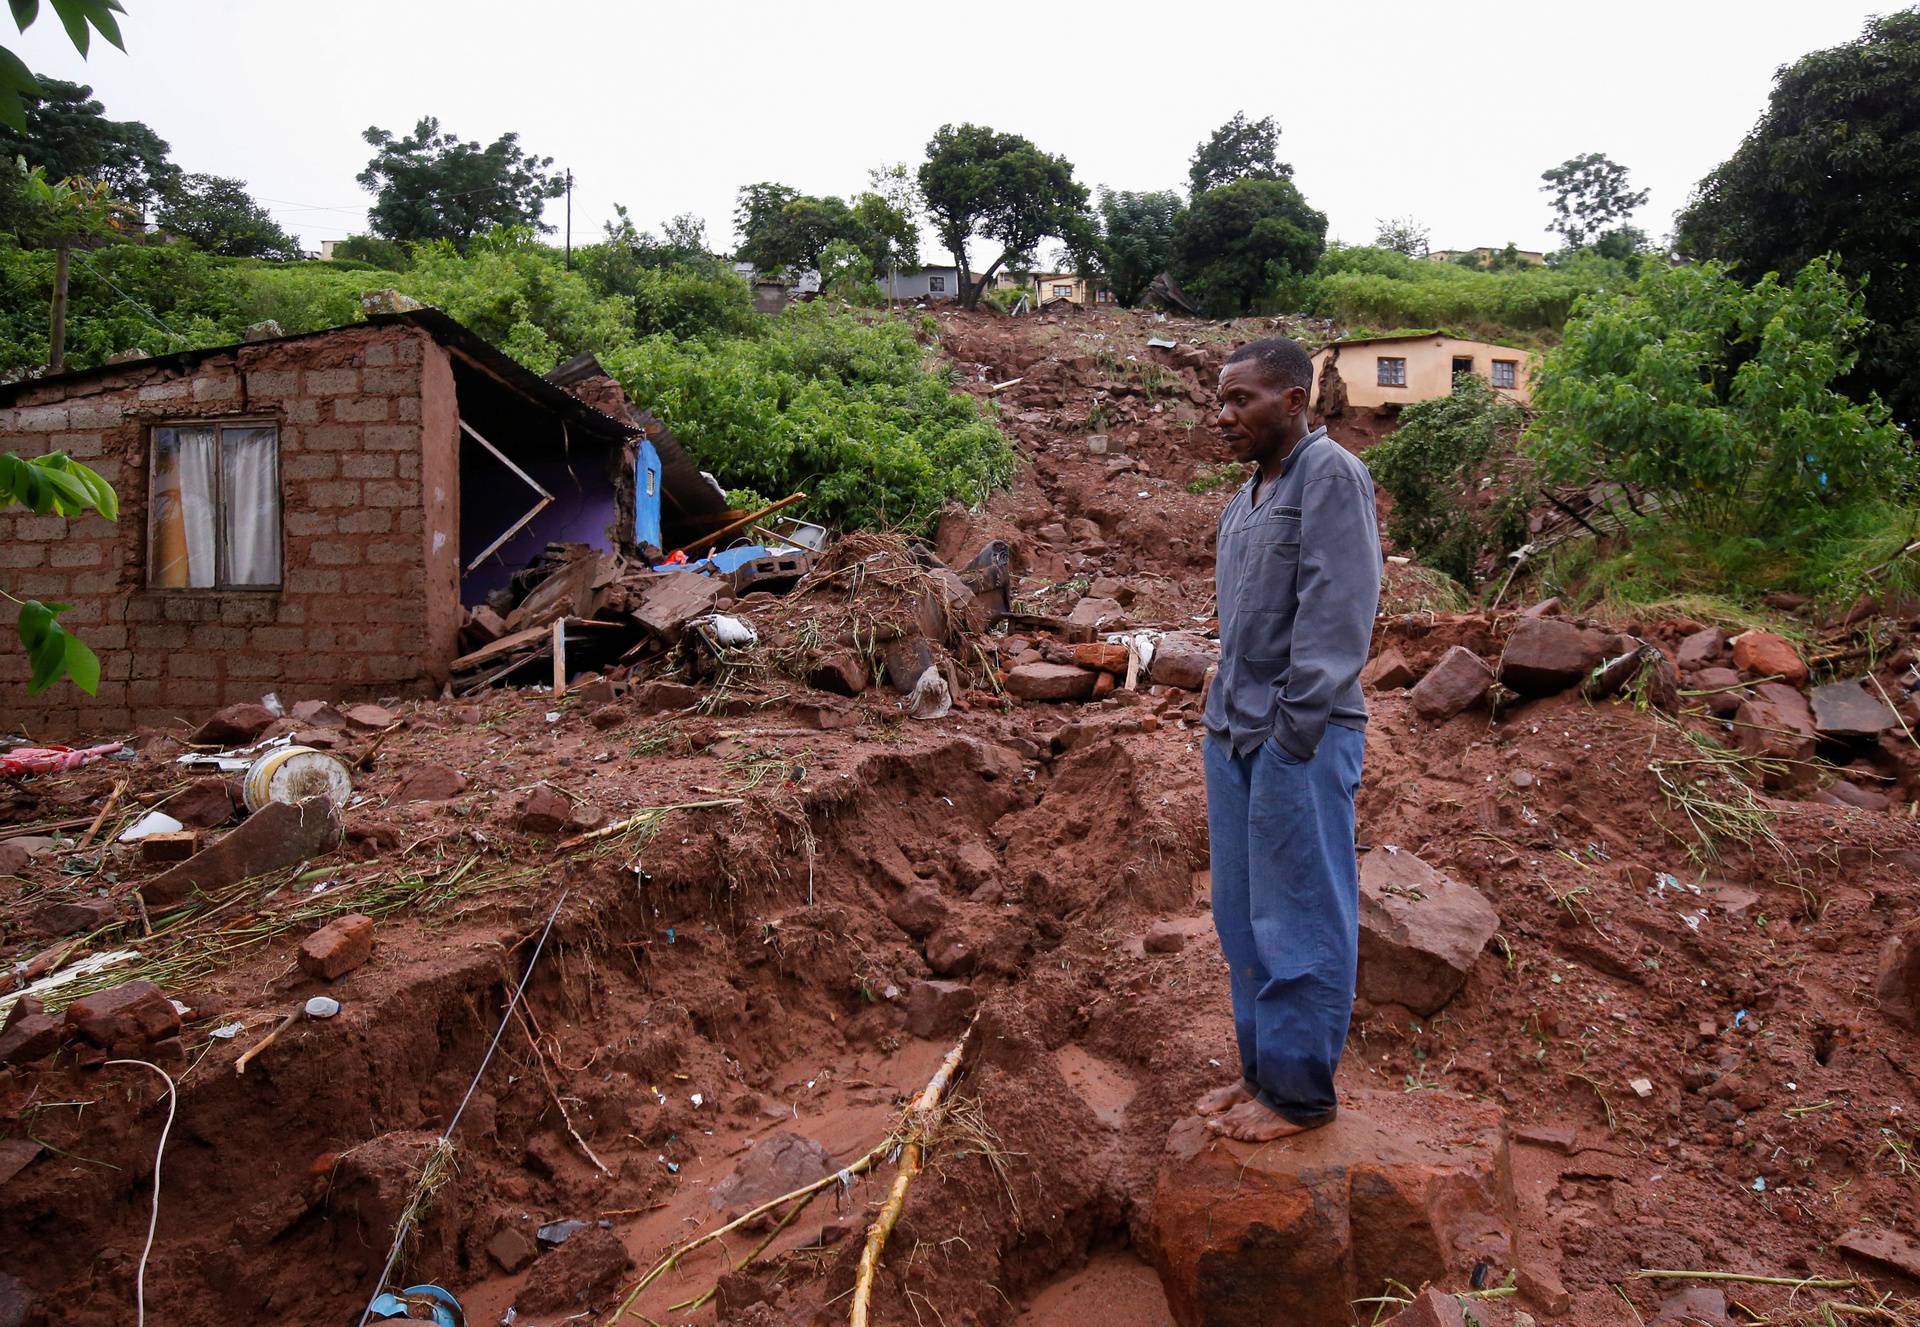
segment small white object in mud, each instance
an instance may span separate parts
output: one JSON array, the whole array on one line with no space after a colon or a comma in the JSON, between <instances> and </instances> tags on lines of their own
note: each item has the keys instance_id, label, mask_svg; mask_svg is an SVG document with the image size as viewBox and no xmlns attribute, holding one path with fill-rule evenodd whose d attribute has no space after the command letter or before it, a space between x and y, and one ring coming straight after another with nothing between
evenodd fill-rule
<instances>
[{"instance_id":1,"label":"small white object in mud","mask_svg":"<svg viewBox=\"0 0 1920 1327\"><path fill-rule=\"evenodd\" d=\"M304 1005L305 1013L310 1017L324 1019L335 1017L340 1011L342 1006L338 1000L327 996L313 996Z\"/></svg>"},{"instance_id":2,"label":"small white object in mud","mask_svg":"<svg viewBox=\"0 0 1920 1327\"><path fill-rule=\"evenodd\" d=\"M704 1103L704 1098L702 1093L691 1093L690 1099L692 1105L696 1108L702 1107Z\"/></svg>"},{"instance_id":3,"label":"small white object in mud","mask_svg":"<svg viewBox=\"0 0 1920 1327\"><path fill-rule=\"evenodd\" d=\"M1637 1078L1630 1081L1630 1086L1637 1096L1643 1099L1650 1098L1654 1093L1654 1086L1648 1078Z\"/></svg>"},{"instance_id":4,"label":"small white object in mud","mask_svg":"<svg viewBox=\"0 0 1920 1327\"><path fill-rule=\"evenodd\" d=\"M244 1022L234 1021L213 1029L210 1035L218 1039L230 1040L237 1036L245 1027Z\"/></svg>"}]
</instances>

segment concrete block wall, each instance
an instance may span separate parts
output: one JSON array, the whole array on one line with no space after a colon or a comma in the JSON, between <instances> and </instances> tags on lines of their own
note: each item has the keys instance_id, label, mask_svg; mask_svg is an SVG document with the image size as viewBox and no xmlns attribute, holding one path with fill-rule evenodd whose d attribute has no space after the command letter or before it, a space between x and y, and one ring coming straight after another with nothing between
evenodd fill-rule
<instances>
[{"instance_id":1,"label":"concrete block wall","mask_svg":"<svg viewBox=\"0 0 1920 1327\"><path fill-rule=\"evenodd\" d=\"M423 456L455 445L423 432L423 378L445 394L446 352L417 327L351 327L327 336L241 347L178 369L139 361L77 383L29 387L0 413L0 450L29 455L61 450L96 469L117 488L120 521L0 512L0 586L17 596L73 604L60 618L100 654L104 675L93 698L64 681L38 696L27 695L28 665L13 630L14 606L0 602L0 729L49 738L113 734L178 718L196 722L220 706L277 690L288 704L303 698L351 699L436 689L450 657L451 635L427 613L429 571L446 557L432 547L422 489ZM282 588L238 593L147 588L148 447L155 425L225 418L271 418L279 423L283 537Z\"/></svg>"}]
</instances>

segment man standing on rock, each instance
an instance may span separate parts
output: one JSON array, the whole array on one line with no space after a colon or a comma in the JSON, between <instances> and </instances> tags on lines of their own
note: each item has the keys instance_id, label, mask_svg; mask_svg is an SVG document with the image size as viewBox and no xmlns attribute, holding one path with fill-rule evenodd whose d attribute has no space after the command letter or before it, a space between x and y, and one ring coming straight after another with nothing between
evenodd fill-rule
<instances>
[{"instance_id":1,"label":"man standing on rock","mask_svg":"<svg viewBox=\"0 0 1920 1327\"><path fill-rule=\"evenodd\" d=\"M1219 524L1215 559L1220 658L1205 704L1205 762L1214 922L1228 964L1241 1081L1209 1093L1197 1106L1218 1133L1244 1141L1265 1141L1330 1123L1336 1115L1334 1076L1351 1018L1358 950L1355 796L1361 778L1367 713L1358 679L1368 655L1382 572L1372 480L1364 465L1319 428L1308 431L1311 357L1293 340L1273 337L1244 345L1230 356L1219 378L1219 430L1233 457L1256 466L1251 479L1229 502Z\"/></svg>"}]
</instances>

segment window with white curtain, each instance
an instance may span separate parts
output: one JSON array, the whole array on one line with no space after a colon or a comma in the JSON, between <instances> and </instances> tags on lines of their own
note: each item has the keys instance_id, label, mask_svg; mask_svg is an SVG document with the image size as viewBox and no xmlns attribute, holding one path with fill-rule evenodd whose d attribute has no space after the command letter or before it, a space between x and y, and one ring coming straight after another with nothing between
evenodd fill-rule
<instances>
[{"instance_id":1,"label":"window with white curtain","mask_svg":"<svg viewBox=\"0 0 1920 1327\"><path fill-rule=\"evenodd\" d=\"M277 426L267 422L219 422L160 426L153 430L150 467L149 536L149 586L162 589L273 589L281 584L281 526Z\"/></svg>"},{"instance_id":2,"label":"window with white curtain","mask_svg":"<svg viewBox=\"0 0 1920 1327\"><path fill-rule=\"evenodd\" d=\"M1491 382L1494 387L1512 389L1516 387L1518 362L1510 360L1492 360Z\"/></svg>"}]
</instances>

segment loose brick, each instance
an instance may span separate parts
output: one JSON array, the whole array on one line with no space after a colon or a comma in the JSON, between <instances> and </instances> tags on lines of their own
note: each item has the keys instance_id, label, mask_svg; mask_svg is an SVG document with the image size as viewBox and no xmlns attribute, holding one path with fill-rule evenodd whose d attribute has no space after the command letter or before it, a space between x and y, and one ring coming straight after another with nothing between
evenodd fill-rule
<instances>
[{"instance_id":1,"label":"loose brick","mask_svg":"<svg viewBox=\"0 0 1920 1327\"><path fill-rule=\"evenodd\" d=\"M67 1008L66 1025L91 1043L114 1052L137 1053L153 1042L180 1034L181 1016L157 985L149 981L132 981L79 999Z\"/></svg>"},{"instance_id":2,"label":"loose brick","mask_svg":"<svg viewBox=\"0 0 1920 1327\"><path fill-rule=\"evenodd\" d=\"M372 917L353 914L335 919L308 936L300 944L299 965L310 977L331 982L358 968L371 957L375 925Z\"/></svg>"}]
</instances>

